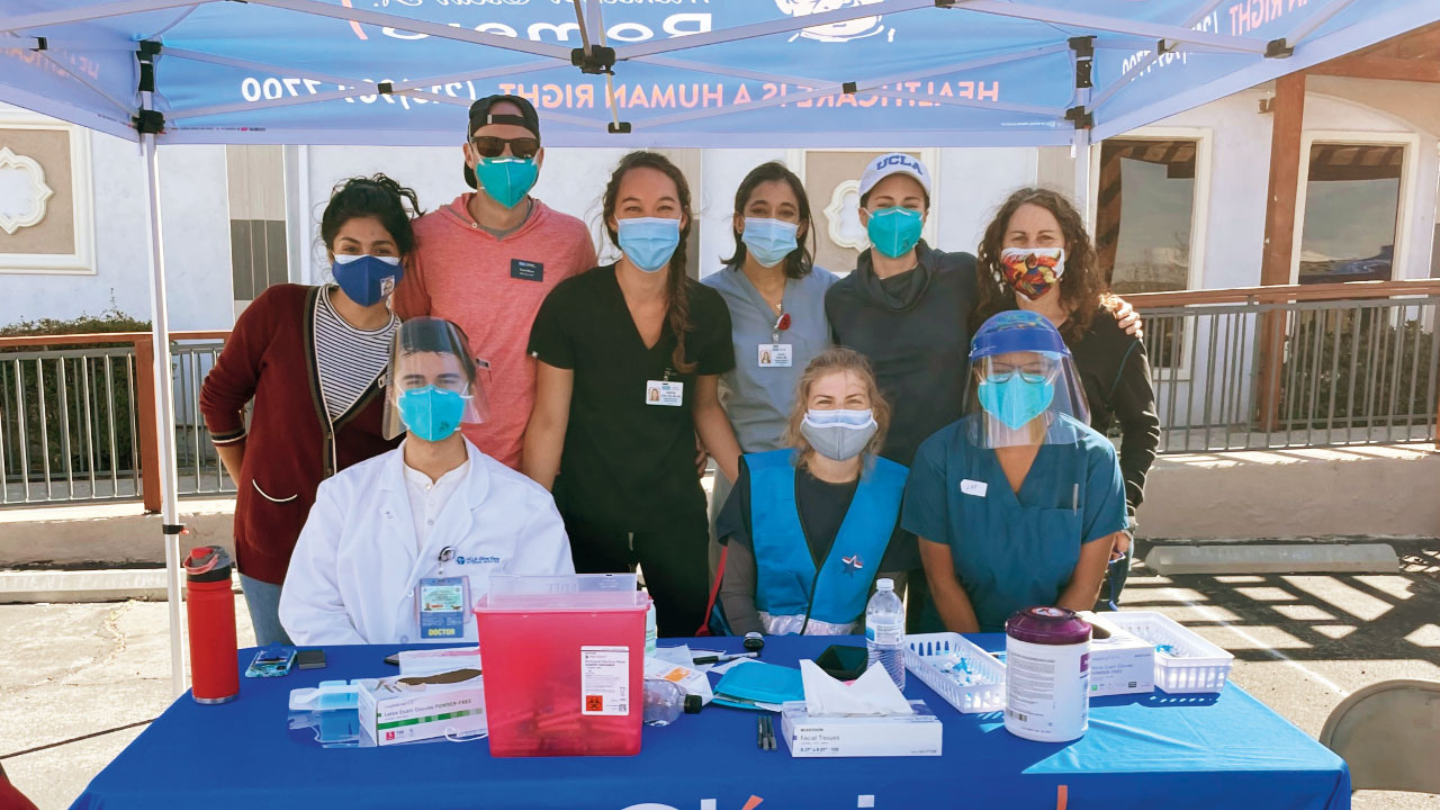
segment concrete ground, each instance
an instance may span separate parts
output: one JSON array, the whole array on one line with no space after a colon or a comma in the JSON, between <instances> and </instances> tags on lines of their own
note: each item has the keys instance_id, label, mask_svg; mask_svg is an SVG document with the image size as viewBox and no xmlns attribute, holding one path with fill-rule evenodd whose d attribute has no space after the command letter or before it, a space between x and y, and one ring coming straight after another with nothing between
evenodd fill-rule
<instances>
[{"instance_id":1,"label":"concrete ground","mask_svg":"<svg viewBox=\"0 0 1440 810\"><path fill-rule=\"evenodd\" d=\"M1157 577L1138 569L1127 591L1127 608L1161 611L1237 655L1232 679L1312 736L1319 733L1329 712L1345 694L1376 681L1399 677L1440 679L1440 541L1397 543L1404 565L1395 574L1274 576ZM0 762L16 784L44 810L65 809L99 770L140 733L143 727L123 728L156 717L169 702L168 642L164 603L118 603L0 606L0 634L8 645L0 665ZM1358 810L1440 810L1440 797L1364 791L1354 798ZM237 596L242 645L253 643L246 612Z\"/></svg>"}]
</instances>

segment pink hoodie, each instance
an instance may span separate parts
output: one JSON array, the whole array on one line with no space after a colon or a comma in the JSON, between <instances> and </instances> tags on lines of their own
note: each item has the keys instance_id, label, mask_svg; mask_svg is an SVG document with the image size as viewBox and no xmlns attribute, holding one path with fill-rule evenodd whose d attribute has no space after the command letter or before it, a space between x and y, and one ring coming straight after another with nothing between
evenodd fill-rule
<instances>
[{"instance_id":1,"label":"pink hoodie","mask_svg":"<svg viewBox=\"0 0 1440 810\"><path fill-rule=\"evenodd\" d=\"M536 199L530 217L519 229L499 239L477 225L467 210L473 191L416 220L417 256L393 295L395 311L404 319L427 315L451 320L464 330L476 355L490 364L489 384L486 391L490 412L485 424L464 427L464 433L480 450L516 470L520 467L523 438L535 400L536 363L526 352L533 321L544 298L561 281L596 266L596 250L587 229L580 219L555 211Z\"/></svg>"}]
</instances>

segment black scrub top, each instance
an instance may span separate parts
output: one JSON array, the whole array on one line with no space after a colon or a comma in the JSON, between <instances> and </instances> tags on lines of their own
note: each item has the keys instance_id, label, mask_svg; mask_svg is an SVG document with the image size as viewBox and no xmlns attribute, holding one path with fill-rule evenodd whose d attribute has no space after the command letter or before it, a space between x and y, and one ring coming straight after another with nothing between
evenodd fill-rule
<instances>
[{"instance_id":1,"label":"black scrub top","mask_svg":"<svg viewBox=\"0 0 1440 810\"><path fill-rule=\"evenodd\" d=\"M682 373L671 360L677 342L667 320L656 344L647 350L627 306L612 263L562 281L545 299L533 325L529 348L532 355L553 367L574 370L574 380L569 419L555 492L557 505L568 521L579 520L600 531L656 531L697 514L703 519L707 508L695 467L696 452L693 411L697 375L720 375L735 367L729 312L719 292L694 282L686 285L690 321L685 342L686 361L697 364L690 373ZM666 380L684 384L680 406L650 404L647 400L647 382Z\"/></svg>"},{"instance_id":2,"label":"black scrub top","mask_svg":"<svg viewBox=\"0 0 1440 810\"><path fill-rule=\"evenodd\" d=\"M976 259L969 253L948 253L931 249L922 240L917 247L917 266L908 272L884 280L875 275L870 251L862 252L855 271L828 288L825 305L834 344L866 354L874 370L878 386L893 410L890 428L880 455L909 467L921 442L962 416L968 383L969 319L975 304Z\"/></svg>"}]
</instances>

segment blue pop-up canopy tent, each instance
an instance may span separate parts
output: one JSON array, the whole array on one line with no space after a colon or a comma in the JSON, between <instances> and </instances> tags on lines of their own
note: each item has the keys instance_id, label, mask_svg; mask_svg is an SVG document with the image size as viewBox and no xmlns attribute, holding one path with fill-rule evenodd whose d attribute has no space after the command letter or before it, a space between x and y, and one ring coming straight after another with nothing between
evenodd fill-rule
<instances>
[{"instance_id":1,"label":"blue pop-up canopy tent","mask_svg":"<svg viewBox=\"0 0 1440 810\"><path fill-rule=\"evenodd\" d=\"M190 143L454 145L462 138L463 107L496 91L526 95L540 108L545 143L550 146L865 147L1072 145L1078 152L1103 139L1439 20L1438 0L709 0L4 0L0 18L0 100L142 144L150 170L152 293L162 485L176 690L183 689L173 417L156 158L157 145ZM1077 159L1077 198L1086 198L1088 160Z\"/></svg>"}]
</instances>

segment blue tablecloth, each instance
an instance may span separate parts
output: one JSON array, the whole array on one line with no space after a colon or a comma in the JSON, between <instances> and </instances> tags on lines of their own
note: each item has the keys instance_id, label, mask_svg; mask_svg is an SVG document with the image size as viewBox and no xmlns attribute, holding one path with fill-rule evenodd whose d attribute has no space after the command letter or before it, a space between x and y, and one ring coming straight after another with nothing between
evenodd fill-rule
<instances>
[{"instance_id":1,"label":"blue tablecloth","mask_svg":"<svg viewBox=\"0 0 1440 810\"><path fill-rule=\"evenodd\" d=\"M1275 810L1350 807L1350 778L1342 760L1233 684L1218 696L1130 696L1092 699L1089 733L1070 745L1023 741L1006 732L998 714L961 715L912 675L905 692L928 703L944 721L943 758L792 759L781 741L779 752L758 751L754 713L712 706L665 728L645 728L642 754L631 758L490 758L487 742L441 743L370 749L327 750L303 741L285 728L288 690L328 679L382 676L396 671L381 660L397 647L329 648L329 667L271 680L242 680L240 699L222 706L202 706L183 696L93 780L71 809L104 810L306 808L440 810L544 808L556 810L743 810L945 808L963 807L1176 810L1254 807ZM792 665L838 640L790 637L769 639L763 660ZM707 648L738 649L738 638L697 641ZM982 647L1000 649L1003 636L975 636Z\"/></svg>"}]
</instances>

